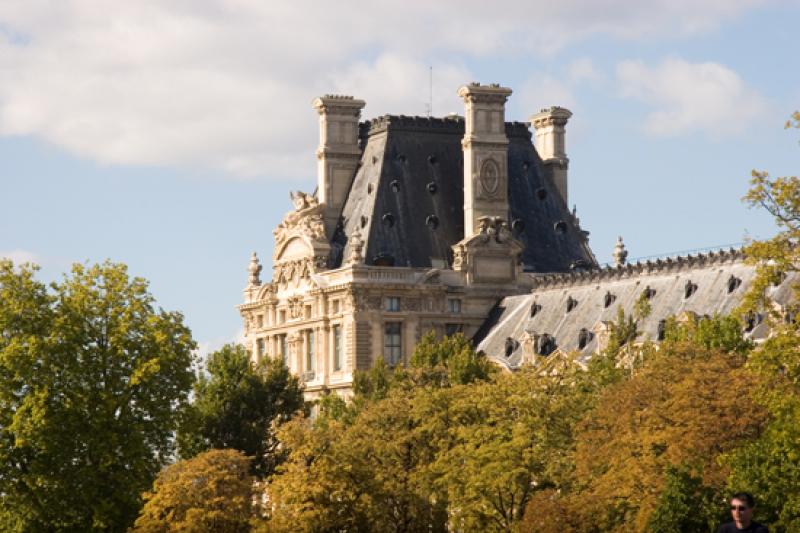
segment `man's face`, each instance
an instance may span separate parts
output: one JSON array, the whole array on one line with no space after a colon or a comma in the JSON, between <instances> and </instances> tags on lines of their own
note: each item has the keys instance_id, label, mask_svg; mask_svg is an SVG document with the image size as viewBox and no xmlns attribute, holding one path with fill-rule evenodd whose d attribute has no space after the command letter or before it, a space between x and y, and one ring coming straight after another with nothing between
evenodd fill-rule
<instances>
[{"instance_id":1,"label":"man's face","mask_svg":"<svg viewBox=\"0 0 800 533\"><path fill-rule=\"evenodd\" d=\"M746 527L750 524L752 517L752 508L749 507L746 502L738 499L733 499L730 504L732 517L737 525Z\"/></svg>"}]
</instances>

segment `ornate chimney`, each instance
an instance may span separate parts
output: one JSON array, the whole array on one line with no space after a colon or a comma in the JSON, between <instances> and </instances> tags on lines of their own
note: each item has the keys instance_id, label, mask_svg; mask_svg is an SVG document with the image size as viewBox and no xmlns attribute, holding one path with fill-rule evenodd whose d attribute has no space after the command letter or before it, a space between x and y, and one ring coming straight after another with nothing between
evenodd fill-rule
<instances>
[{"instance_id":1,"label":"ornate chimney","mask_svg":"<svg viewBox=\"0 0 800 533\"><path fill-rule=\"evenodd\" d=\"M530 118L531 124L535 130L535 145L544 167L545 174L549 175L564 201L565 205L568 205L568 160L565 149L565 127L572 113L564 108L556 106L544 109Z\"/></svg>"},{"instance_id":2,"label":"ornate chimney","mask_svg":"<svg viewBox=\"0 0 800 533\"><path fill-rule=\"evenodd\" d=\"M508 140L505 133L505 103L512 92L509 88L501 87L497 84L483 85L474 82L459 89L458 94L465 101L465 133L462 143L464 159L464 214L465 240L478 233L480 226L479 219L486 217L507 219L509 210L508 200L507 151Z\"/></svg>"},{"instance_id":3,"label":"ornate chimney","mask_svg":"<svg viewBox=\"0 0 800 533\"><path fill-rule=\"evenodd\" d=\"M326 236L332 237L345 200L360 159L360 151L358 145L358 128L361 109L365 106L365 101L355 99L351 96L325 95L314 100L312 104L320 115L320 143L317 151L318 167L318 177L317 198L320 204L325 204L323 214Z\"/></svg>"}]
</instances>

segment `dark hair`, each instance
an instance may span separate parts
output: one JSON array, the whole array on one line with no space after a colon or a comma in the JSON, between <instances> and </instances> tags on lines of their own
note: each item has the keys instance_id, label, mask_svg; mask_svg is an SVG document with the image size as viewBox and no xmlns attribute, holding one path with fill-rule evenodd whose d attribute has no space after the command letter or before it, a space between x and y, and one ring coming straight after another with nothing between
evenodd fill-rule
<instances>
[{"instance_id":1,"label":"dark hair","mask_svg":"<svg viewBox=\"0 0 800 533\"><path fill-rule=\"evenodd\" d=\"M731 496L730 501L733 501L734 499L739 500L746 503L749 509L755 507L755 501L753 497L750 493L744 492L740 492Z\"/></svg>"}]
</instances>

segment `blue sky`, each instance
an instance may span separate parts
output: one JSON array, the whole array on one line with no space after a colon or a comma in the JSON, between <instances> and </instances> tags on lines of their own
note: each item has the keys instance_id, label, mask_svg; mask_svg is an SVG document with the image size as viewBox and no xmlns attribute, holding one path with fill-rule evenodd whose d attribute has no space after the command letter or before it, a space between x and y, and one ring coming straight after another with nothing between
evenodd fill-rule
<instances>
[{"instance_id":1,"label":"blue sky","mask_svg":"<svg viewBox=\"0 0 800 533\"><path fill-rule=\"evenodd\" d=\"M623 235L631 257L659 255L771 236L775 229L768 215L741 204L752 168L768 170L774 175L795 175L800 157L799 132L782 128L787 116L800 107L800 71L797 53L799 2L695 0L514 1L488 3L468 0L431 3L390 0L359 2L149 1L132 2L3 0L0 11L0 255L39 263L45 280L56 279L74 262L112 260L127 263L133 274L147 278L161 307L182 312L204 350L236 338L242 326L234 306L240 302L250 252L257 250L269 273L274 228L290 206L288 190L314 190L317 117L310 104L314 96L335 91L366 99L365 118L387 113L424 114L428 97L428 67L433 66L433 110L436 115L463 111L455 91L469 81L498 82L514 90L506 111L508 120L525 120L542 106L563 105L575 113L567 128L569 194L599 262L608 261L617 235Z\"/></svg>"}]
</instances>

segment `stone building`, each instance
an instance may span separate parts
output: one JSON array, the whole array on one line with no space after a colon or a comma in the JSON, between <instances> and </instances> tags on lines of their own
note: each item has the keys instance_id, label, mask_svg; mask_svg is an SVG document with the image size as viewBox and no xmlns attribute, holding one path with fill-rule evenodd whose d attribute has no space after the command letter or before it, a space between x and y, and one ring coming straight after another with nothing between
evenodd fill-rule
<instances>
[{"instance_id":1,"label":"stone building","mask_svg":"<svg viewBox=\"0 0 800 533\"><path fill-rule=\"evenodd\" d=\"M458 89L465 105L464 116L437 118L386 115L361 123L359 114L366 103L348 96L326 95L312 102L319 115L318 179L316 193L291 192L293 207L276 228L272 278L262 282L262 268L254 252L249 269L249 282L239 309L244 319L246 341L255 359L280 356L302 380L311 399L325 389L348 395L356 369L368 369L379 356L392 365L406 363L419 337L431 330L440 335L462 332L499 365L509 369L558 353L576 350L588 355L601 348L604 333L620 306L629 311L643 290L652 291L653 312L643 329L657 340L661 321L669 314L688 312L704 315L727 311L737 303L754 275L736 251L627 266L620 241L616 266L600 269L576 216L568 210L568 160L565 149L565 126L572 113L558 106L540 111L526 123L505 121L505 104L512 91L501 86L472 83Z\"/></svg>"}]
</instances>

